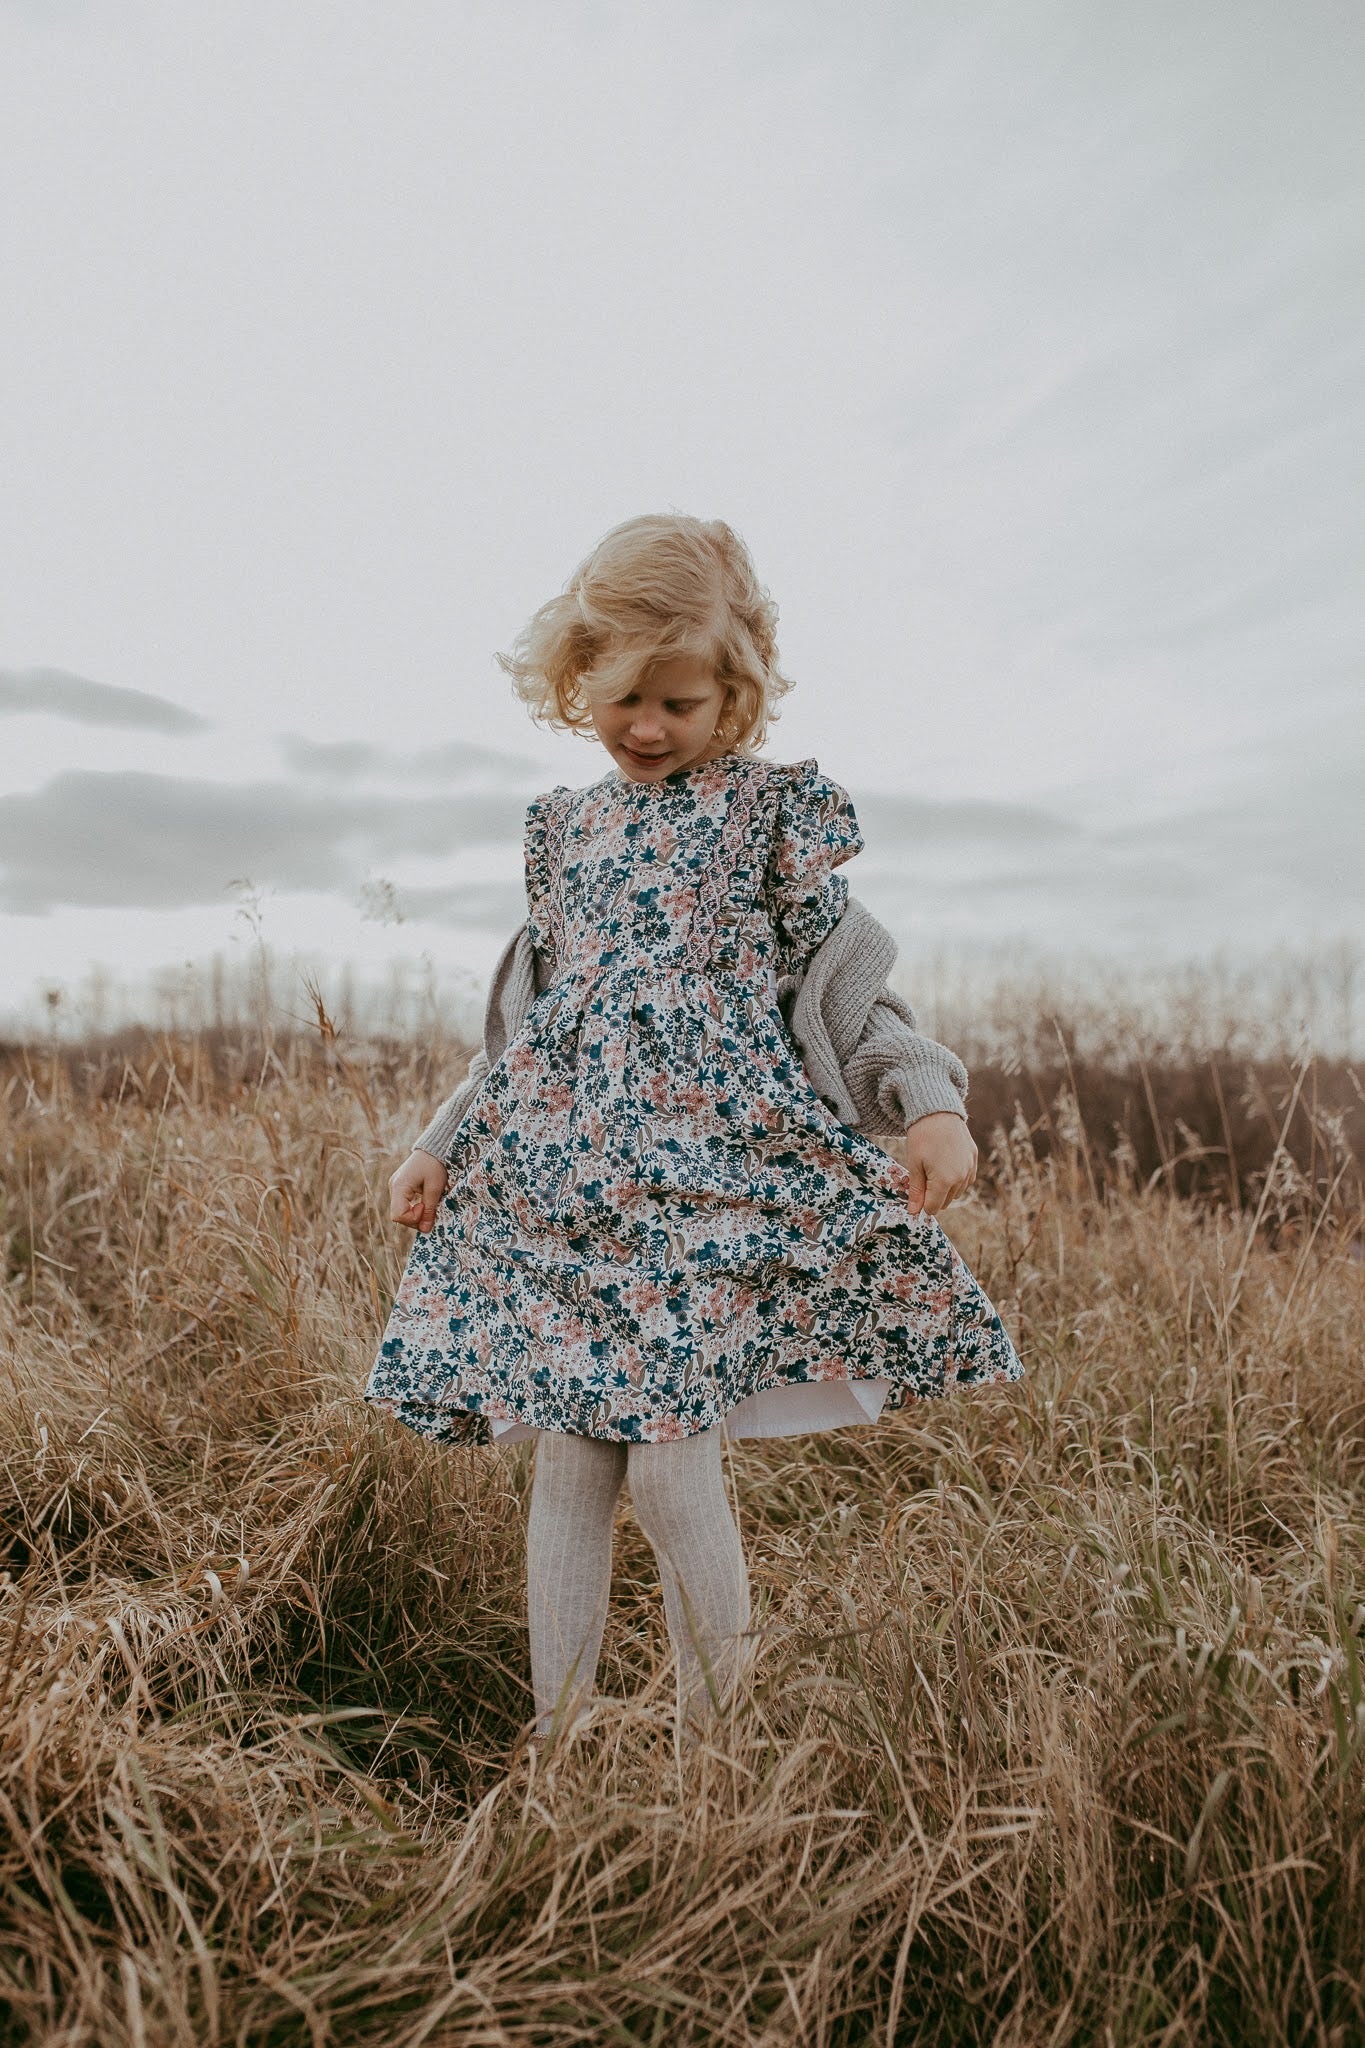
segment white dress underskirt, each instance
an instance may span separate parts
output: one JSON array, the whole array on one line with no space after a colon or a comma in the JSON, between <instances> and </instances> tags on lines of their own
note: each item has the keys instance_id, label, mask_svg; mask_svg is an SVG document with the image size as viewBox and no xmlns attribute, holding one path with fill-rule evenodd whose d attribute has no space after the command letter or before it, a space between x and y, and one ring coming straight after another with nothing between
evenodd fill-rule
<instances>
[{"instance_id":1,"label":"white dress underskirt","mask_svg":"<svg viewBox=\"0 0 1365 2048\"><path fill-rule=\"evenodd\" d=\"M810 1433L877 1421L893 1383L888 1377L845 1381L805 1382L760 1391L738 1402L722 1419L719 1426L728 1437L778 1437ZM517 1419L489 1420L494 1442L512 1442L540 1435L540 1430Z\"/></svg>"}]
</instances>

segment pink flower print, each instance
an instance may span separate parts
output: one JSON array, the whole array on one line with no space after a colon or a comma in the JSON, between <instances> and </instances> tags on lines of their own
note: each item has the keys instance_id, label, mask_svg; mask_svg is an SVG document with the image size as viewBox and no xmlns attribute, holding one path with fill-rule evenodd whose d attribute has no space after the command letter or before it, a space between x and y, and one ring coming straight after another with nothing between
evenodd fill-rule
<instances>
[{"instance_id":1,"label":"pink flower print","mask_svg":"<svg viewBox=\"0 0 1365 2048\"><path fill-rule=\"evenodd\" d=\"M405 1275L398 1291L398 1302L413 1315L438 1320L447 1314L449 1305L445 1293L427 1281L415 1279Z\"/></svg>"},{"instance_id":2,"label":"pink flower print","mask_svg":"<svg viewBox=\"0 0 1365 2048\"><path fill-rule=\"evenodd\" d=\"M807 1367L808 1378L822 1381L848 1381L849 1371L847 1360L840 1356L832 1356L819 1359Z\"/></svg>"},{"instance_id":3,"label":"pink flower print","mask_svg":"<svg viewBox=\"0 0 1365 2048\"><path fill-rule=\"evenodd\" d=\"M640 1280L623 1290L622 1298L635 1315L644 1315L660 1307L665 1299L663 1291L658 1285L650 1281Z\"/></svg>"},{"instance_id":4,"label":"pink flower print","mask_svg":"<svg viewBox=\"0 0 1365 2048\"><path fill-rule=\"evenodd\" d=\"M638 1388L643 1385L647 1372L647 1361L637 1346L626 1344L621 1354L621 1364L627 1375L632 1386Z\"/></svg>"},{"instance_id":5,"label":"pink flower print","mask_svg":"<svg viewBox=\"0 0 1365 2048\"><path fill-rule=\"evenodd\" d=\"M644 1100L654 1109L661 1112L666 1111L670 1105L670 1083L667 1075L661 1071L655 1071L644 1080L640 1092Z\"/></svg>"},{"instance_id":6,"label":"pink flower print","mask_svg":"<svg viewBox=\"0 0 1365 2048\"><path fill-rule=\"evenodd\" d=\"M660 1416L645 1424L642 1433L643 1440L652 1443L672 1442L684 1438L687 1434L686 1427L681 1418L674 1416Z\"/></svg>"},{"instance_id":7,"label":"pink flower print","mask_svg":"<svg viewBox=\"0 0 1365 2048\"><path fill-rule=\"evenodd\" d=\"M691 917L695 907L696 891L688 888L679 888L665 893L660 899L663 909L672 917L680 919Z\"/></svg>"},{"instance_id":8,"label":"pink flower print","mask_svg":"<svg viewBox=\"0 0 1365 2048\"><path fill-rule=\"evenodd\" d=\"M615 1038L604 1048L602 1062L604 1073L609 1073L619 1077L624 1072L627 1056L627 1042L623 1034Z\"/></svg>"},{"instance_id":9,"label":"pink flower print","mask_svg":"<svg viewBox=\"0 0 1365 2048\"><path fill-rule=\"evenodd\" d=\"M557 1082L549 1085L544 1092L544 1106L548 1113L557 1115L565 1113L572 1108L574 1097L572 1088L565 1082Z\"/></svg>"}]
</instances>

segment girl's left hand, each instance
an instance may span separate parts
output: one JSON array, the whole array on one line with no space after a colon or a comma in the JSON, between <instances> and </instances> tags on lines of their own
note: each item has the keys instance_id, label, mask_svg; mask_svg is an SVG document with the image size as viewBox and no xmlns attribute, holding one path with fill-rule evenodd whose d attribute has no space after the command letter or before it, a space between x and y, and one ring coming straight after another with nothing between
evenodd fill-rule
<instances>
[{"instance_id":1,"label":"girl's left hand","mask_svg":"<svg viewBox=\"0 0 1365 2048\"><path fill-rule=\"evenodd\" d=\"M978 1155L965 1118L951 1112L934 1112L916 1120L906 1131L906 1160L911 1182L908 1204L913 1212L934 1215L967 1191L975 1181Z\"/></svg>"},{"instance_id":2,"label":"girl's left hand","mask_svg":"<svg viewBox=\"0 0 1365 2048\"><path fill-rule=\"evenodd\" d=\"M416 1148L390 1178L391 1220L424 1234L430 1234L434 1224L436 1210L447 1187L448 1177L446 1164L421 1148Z\"/></svg>"}]
</instances>

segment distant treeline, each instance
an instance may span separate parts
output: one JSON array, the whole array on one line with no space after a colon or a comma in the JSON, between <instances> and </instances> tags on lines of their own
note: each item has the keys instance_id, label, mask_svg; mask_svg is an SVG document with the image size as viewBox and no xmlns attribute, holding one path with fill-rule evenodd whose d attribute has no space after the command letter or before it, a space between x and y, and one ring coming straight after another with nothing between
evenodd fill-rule
<instances>
[{"instance_id":1,"label":"distant treeline","mask_svg":"<svg viewBox=\"0 0 1365 2048\"><path fill-rule=\"evenodd\" d=\"M1019 1020L1015 1048L1005 1054L958 1040L970 1067L969 1111L981 1154L979 1181L990 1189L1031 1161L1096 1194L1161 1186L1201 1202L1256 1212L1272 1234L1321 1214L1358 1215L1365 1201L1362 1073L1352 1062L1305 1053L1251 1056L1228 1046L1198 1049L1112 1030L1106 1035L1050 1013L1043 1019ZM170 1095L205 1108L254 1105L284 1089L341 1089L355 1095L375 1136L391 1131L396 1145L461 1078L471 1049L430 1021L424 1033L353 1037L337 1027L314 990L312 1029L293 1019L262 1028L245 1022L178 1032L136 1026L79 1043L0 1044L0 1092L10 1101L23 1094L57 1105L105 1104Z\"/></svg>"}]
</instances>

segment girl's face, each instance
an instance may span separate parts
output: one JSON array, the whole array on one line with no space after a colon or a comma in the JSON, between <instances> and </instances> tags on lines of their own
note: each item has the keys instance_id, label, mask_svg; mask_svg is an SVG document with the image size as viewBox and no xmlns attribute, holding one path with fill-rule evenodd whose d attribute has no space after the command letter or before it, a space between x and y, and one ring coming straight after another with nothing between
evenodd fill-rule
<instances>
[{"instance_id":1,"label":"girl's face","mask_svg":"<svg viewBox=\"0 0 1365 2048\"><path fill-rule=\"evenodd\" d=\"M641 683L621 700L588 705L595 730L625 777L636 782L657 782L667 775L720 755L725 747L716 740L716 728L726 707L726 691L702 657L681 654L658 662Z\"/></svg>"}]
</instances>

